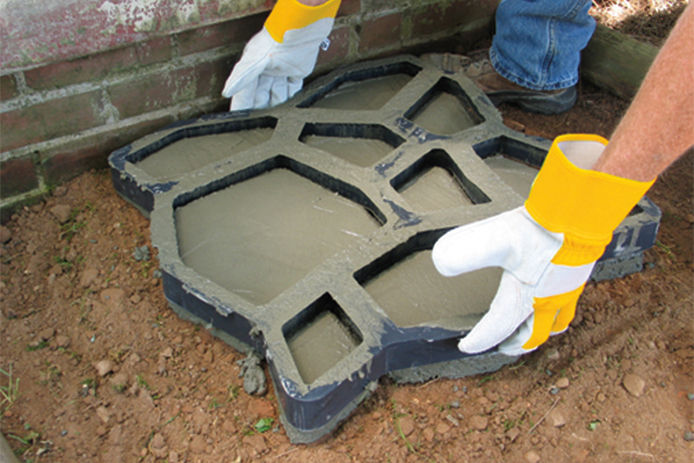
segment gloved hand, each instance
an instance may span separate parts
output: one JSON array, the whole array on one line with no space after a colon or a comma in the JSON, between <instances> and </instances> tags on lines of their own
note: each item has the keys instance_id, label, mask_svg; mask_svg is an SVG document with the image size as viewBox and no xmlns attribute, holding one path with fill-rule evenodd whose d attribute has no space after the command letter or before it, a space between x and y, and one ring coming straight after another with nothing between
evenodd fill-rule
<instances>
[{"instance_id":1,"label":"gloved hand","mask_svg":"<svg viewBox=\"0 0 694 463\"><path fill-rule=\"evenodd\" d=\"M611 240L613 232L653 182L640 182L590 170L608 142L597 135L565 135L555 139L537 176L524 206L481 221L453 229L442 236L433 246L432 257L435 267L443 276L452 276L490 266L502 267L504 271L498 290L487 313L459 343L459 350L469 353L478 353L499 345L499 351L508 355L520 355L531 351L547 340L550 334L557 334L566 330L575 313L576 305L595 263Z\"/></svg>"},{"instance_id":2,"label":"gloved hand","mask_svg":"<svg viewBox=\"0 0 694 463\"><path fill-rule=\"evenodd\" d=\"M320 6L308 6L300 3L296 0L278 0L266 21L262 30L253 37L246 45L242 56L227 79L222 94L225 98L232 98L230 110L272 107L282 103L291 97L302 88L304 78L312 72L316 62L320 44L330 33L341 0L329 0Z\"/></svg>"}]
</instances>

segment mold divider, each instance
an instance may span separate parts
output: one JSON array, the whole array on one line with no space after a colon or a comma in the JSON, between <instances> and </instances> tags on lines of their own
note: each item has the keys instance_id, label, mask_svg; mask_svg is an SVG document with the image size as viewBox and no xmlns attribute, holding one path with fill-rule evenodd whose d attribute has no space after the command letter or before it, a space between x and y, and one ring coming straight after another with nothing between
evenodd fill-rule
<instances>
[{"instance_id":1,"label":"mold divider","mask_svg":"<svg viewBox=\"0 0 694 463\"><path fill-rule=\"evenodd\" d=\"M408 167L403 170L392 179L389 183L400 193L410 182L414 182L431 168L438 167L446 171L450 174L473 204L480 204L492 201L480 188L468 179L459 167L452 159L444 149L438 148L431 150Z\"/></svg>"},{"instance_id":2,"label":"mold divider","mask_svg":"<svg viewBox=\"0 0 694 463\"><path fill-rule=\"evenodd\" d=\"M415 64L412 60L404 56L402 60L394 62L386 62L379 66L357 65L351 70L342 73L339 77L335 78L333 73L312 83L302 94L299 101L296 105L297 108L308 108L344 83L349 82L356 82L396 74L404 74L414 77L422 70L422 66ZM304 95L308 93L308 98Z\"/></svg>"}]
</instances>

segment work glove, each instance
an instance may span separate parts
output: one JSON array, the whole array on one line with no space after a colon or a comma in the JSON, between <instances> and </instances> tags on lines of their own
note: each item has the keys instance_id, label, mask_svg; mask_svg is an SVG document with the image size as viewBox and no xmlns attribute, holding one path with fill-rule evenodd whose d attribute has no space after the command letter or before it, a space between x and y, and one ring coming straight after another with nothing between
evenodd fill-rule
<instances>
[{"instance_id":1,"label":"work glove","mask_svg":"<svg viewBox=\"0 0 694 463\"><path fill-rule=\"evenodd\" d=\"M225 98L232 98L230 110L266 108L280 104L290 98L302 88L304 78L311 73L315 65L320 46L330 33L341 0L330 0L319 6L306 6L295 0L278 0L266 21L262 30L253 37L246 45L242 56L233 69L226 81L222 94Z\"/></svg>"},{"instance_id":2,"label":"work glove","mask_svg":"<svg viewBox=\"0 0 694 463\"><path fill-rule=\"evenodd\" d=\"M597 260L611 240L613 232L654 181L640 182L590 170L608 142L597 135L563 135L555 139L537 176L524 206L481 221L456 228L443 235L433 246L432 257L436 269L444 276L452 276L486 267L502 267L503 273L497 292L487 313L457 345L465 353L479 353L498 345L500 353L515 356L532 351L547 340L549 335L564 332L574 316L577 302Z\"/></svg>"}]
</instances>

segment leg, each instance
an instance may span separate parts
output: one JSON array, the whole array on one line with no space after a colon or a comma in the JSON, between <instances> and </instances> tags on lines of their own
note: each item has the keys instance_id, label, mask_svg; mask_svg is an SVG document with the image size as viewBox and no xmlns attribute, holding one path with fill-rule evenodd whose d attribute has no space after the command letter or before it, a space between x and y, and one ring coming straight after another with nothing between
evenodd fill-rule
<instances>
[{"instance_id":1,"label":"leg","mask_svg":"<svg viewBox=\"0 0 694 463\"><path fill-rule=\"evenodd\" d=\"M587 14L591 4L591 0L503 0L496 11L496 32L490 52L491 62L498 74L514 83L533 90L556 90L573 86L577 83L580 52L587 44L595 28L595 21Z\"/></svg>"}]
</instances>

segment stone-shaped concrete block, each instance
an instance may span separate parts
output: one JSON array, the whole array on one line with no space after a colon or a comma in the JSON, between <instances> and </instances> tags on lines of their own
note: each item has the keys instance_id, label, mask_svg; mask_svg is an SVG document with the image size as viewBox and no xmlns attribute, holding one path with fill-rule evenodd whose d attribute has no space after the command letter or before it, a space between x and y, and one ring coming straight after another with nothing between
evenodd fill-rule
<instances>
[{"instance_id":1,"label":"stone-shaped concrete block","mask_svg":"<svg viewBox=\"0 0 694 463\"><path fill-rule=\"evenodd\" d=\"M312 442L333 430L373 389L382 375L389 374L399 381L417 381L437 376L457 377L495 370L514 360L493 351L471 356L457 351L457 341L482 317L495 293L502 271L492 268L450 278L439 276L431 263L431 247L449 229L521 206L550 142L520 134L503 125L499 112L476 86L460 74L447 74L426 61L404 56L354 65L320 78L283 106L261 111L218 114L176 124L114 152L110 158L114 184L119 193L150 217L153 244L158 248L165 295L173 309L183 317L202 324L240 351L253 351L267 361L287 433L293 442ZM609 247L600 272L608 275L615 259L629 260L654 238L658 220L657 208L645 199L615 234L616 245Z\"/></svg>"}]
</instances>

